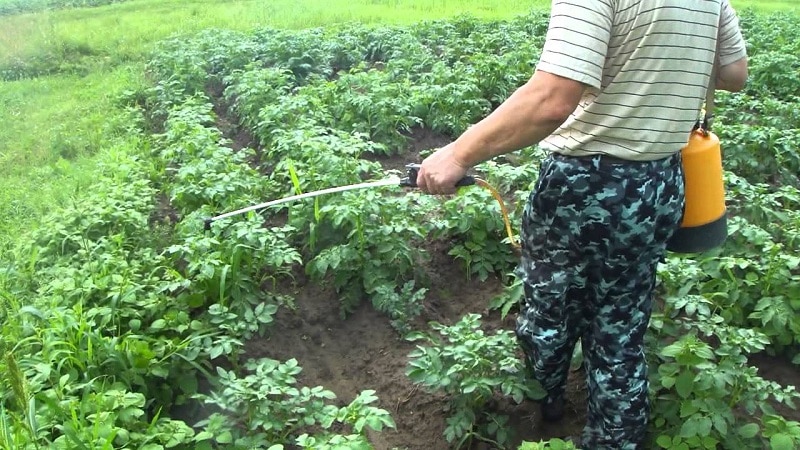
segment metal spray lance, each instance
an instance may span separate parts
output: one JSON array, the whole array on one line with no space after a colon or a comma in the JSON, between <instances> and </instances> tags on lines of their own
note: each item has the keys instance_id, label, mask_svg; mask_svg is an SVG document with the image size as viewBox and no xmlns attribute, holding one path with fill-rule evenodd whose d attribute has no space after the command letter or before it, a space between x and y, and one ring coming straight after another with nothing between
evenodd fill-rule
<instances>
[{"instance_id":1,"label":"metal spray lance","mask_svg":"<svg viewBox=\"0 0 800 450\"><path fill-rule=\"evenodd\" d=\"M400 187L417 188L417 178L421 165L414 163L406 164L407 176L402 178L393 177L381 180L354 184L324 189L286 197L254 205L209 218L204 220L204 229L209 231L213 222L249 212L291 202L323 195L361 189L375 188L395 185ZM456 187L479 185L489 190L500 205L509 238L513 246L519 249L519 245L514 239L505 205L502 198L496 190L484 180L471 176L466 176L456 183Z\"/></svg>"}]
</instances>

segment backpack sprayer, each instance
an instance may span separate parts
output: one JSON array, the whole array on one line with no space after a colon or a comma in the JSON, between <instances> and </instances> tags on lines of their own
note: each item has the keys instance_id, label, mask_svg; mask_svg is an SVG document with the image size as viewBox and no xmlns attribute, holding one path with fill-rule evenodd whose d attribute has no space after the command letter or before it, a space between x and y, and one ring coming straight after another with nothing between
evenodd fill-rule
<instances>
[{"instance_id":1,"label":"backpack sprayer","mask_svg":"<svg viewBox=\"0 0 800 450\"><path fill-rule=\"evenodd\" d=\"M727 238L727 222L720 139L710 131L709 117L708 115L701 126L698 122L693 129L688 142L681 152L684 175L685 193L685 206L681 225L667 244L668 251L680 253L692 253L703 252L722 245Z\"/></svg>"},{"instance_id":2,"label":"backpack sprayer","mask_svg":"<svg viewBox=\"0 0 800 450\"><path fill-rule=\"evenodd\" d=\"M403 178L392 177L388 179L336 187L299 194L250 206L206 219L204 221L204 227L206 231L210 230L212 222L253 211L291 202L323 195L359 189L373 188L396 185L401 187L414 188L418 187L417 180L420 164L406 164L407 176ZM496 189L483 179L472 176L466 176L456 183L456 187L478 185L490 191L500 207L508 237L514 249L519 249L520 245L515 239L511 227L507 209L501 196Z\"/></svg>"},{"instance_id":3,"label":"backpack sprayer","mask_svg":"<svg viewBox=\"0 0 800 450\"><path fill-rule=\"evenodd\" d=\"M713 118L715 86L717 70L713 69L711 75L706 97L706 109L702 124L698 119L690 134L688 142L681 150L685 189L685 204L682 223L667 244L667 250L679 253L695 253L707 251L723 244L727 237L727 220L720 139L711 130L711 122Z\"/></svg>"}]
</instances>

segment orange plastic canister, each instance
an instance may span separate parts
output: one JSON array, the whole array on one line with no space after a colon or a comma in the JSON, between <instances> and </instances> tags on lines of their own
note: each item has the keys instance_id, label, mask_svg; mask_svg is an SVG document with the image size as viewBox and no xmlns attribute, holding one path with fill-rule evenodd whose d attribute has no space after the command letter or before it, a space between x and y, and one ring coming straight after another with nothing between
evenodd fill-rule
<instances>
[{"instance_id":1,"label":"orange plastic canister","mask_svg":"<svg viewBox=\"0 0 800 450\"><path fill-rule=\"evenodd\" d=\"M719 138L711 132L698 128L691 133L688 143L681 151L685 185L685 203L684 214L681 226L668 243L667 249L674 252L685 253L695 253L709 250L722 244L727 238L727 222L721 148Z\"/></svg>"},{"instance_id":2,"label":"orange plastic canister","mask_svg":"<svg viewBox=\"0 0 800 450\"><path fill-rule=\"evenodd\" d=\"M717 220L726 213L724 185L723 181L720 140L714 133L698 129L691 133L689 141L682 151L686 201L682 227L695 227L708 224Z\"/></svg>"}]
</instances>

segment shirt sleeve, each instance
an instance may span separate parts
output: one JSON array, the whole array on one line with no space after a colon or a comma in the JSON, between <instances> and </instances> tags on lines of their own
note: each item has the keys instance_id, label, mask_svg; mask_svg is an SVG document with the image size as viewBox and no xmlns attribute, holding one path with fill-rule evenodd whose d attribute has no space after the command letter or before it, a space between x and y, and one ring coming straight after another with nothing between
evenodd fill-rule
<instances>
[{"instance_id":1,"label":"shirt sleeve","mask_svg":"<svg viewBox=\"0 0 800 450\"><path fill-rule=\"evenodd\" d=\"M551 10L549 26L537 69L546 72L565 77L600 89L609 41L612 29L614 10L610 0L553 0Z\"/></svg>"},{"instance_id":2,"label":"shirt sleeve","mask_svg":"<svg viewBox=\"0 0 800 450\"><path fill-rule=\"evenodd\" d=\"M747 56L745 40L742 35L738 18L734 10L731 6L728 0L723 0L720 20L719 37L719 59L722 66L728 65L741 59Z\"/></svg>"}]
</instances>

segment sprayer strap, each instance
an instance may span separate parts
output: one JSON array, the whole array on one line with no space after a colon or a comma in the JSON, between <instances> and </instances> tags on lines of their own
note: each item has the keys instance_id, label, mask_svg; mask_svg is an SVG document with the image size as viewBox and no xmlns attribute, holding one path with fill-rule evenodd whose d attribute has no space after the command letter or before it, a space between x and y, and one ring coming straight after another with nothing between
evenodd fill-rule
<instances>
[{"instance_id":1,"label":"sprayer strap","mask_svg":"<svg viewBox=\"0 0 800 450\"><path fill-rule=\"evenodd\" d=\"M715 83L717 74L716 66L716 62L711 74L709 85L706 96L705 115L702 128L706 131L711 131L713 123L714 111L715 106L714 102L715 94Z\"/></svg>"},{"instance_id":2,"label":"sprayer strap","mask_svg":"<svg viewBox=\"0 0 800 450\"><path fill-rule=\"evenodd\" d=\"M702 128L707 132L711 131L714 114L714 110L715 106L714 102L716 85L717 71L718 73L717 59L720 53L720 38L719 34L721 27L722 14L720 12L720 22L718 26L718 32L714 57L713 62L712 70L710 75L708 87L706 95L705 116L703 119L703 124Z\"/></svg>"}]
</instances>

